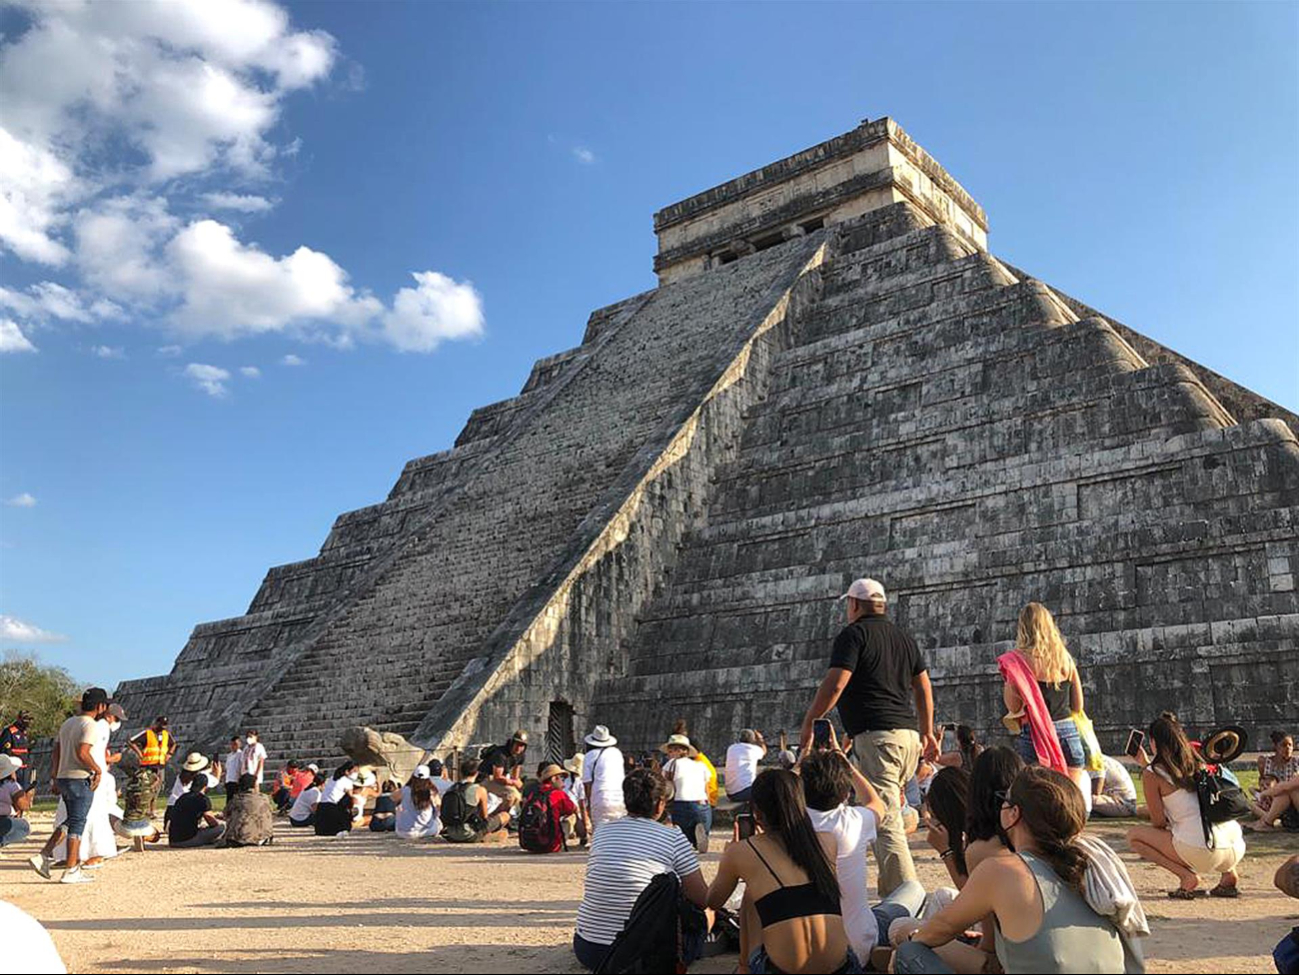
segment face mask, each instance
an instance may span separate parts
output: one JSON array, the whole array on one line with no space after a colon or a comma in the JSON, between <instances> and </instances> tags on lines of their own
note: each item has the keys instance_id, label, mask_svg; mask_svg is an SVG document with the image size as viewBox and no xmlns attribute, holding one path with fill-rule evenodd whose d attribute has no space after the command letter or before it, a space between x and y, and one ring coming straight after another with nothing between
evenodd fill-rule
<instances>
[{"instance_id":1,"label":"face mask","mask_svg":"<svg viewBox=\"0 0 1299 975\"><path fill-rule=\"evenodd\" d=\"M118 721L114 721L110 720L108 724L111 733L115 733L121 726L121 723Z\"/></svg>"}]
</instances>

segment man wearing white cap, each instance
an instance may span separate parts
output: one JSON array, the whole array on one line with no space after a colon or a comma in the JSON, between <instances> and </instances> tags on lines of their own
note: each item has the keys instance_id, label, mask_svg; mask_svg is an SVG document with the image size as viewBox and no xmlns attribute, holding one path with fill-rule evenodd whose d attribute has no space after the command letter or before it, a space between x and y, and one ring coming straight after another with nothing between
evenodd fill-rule
<instances>
[{"instance_id":1,"label":"man wearing white cap","mask_svg":"<svg viewBox=\"0 0 1299 975\"><path fill-rule=\"evenodd\" d=\"M933 700L926 662L912 637L886 617L887 599L883 585L873 579L865 578L854 581L841 599L846 601L848 625L839 633L834 644L828 670L805 717L800 741L804 753L812 746L815 721L824 717L837 705L846 730L853 739L853 758L886 804L886 815L878 827L875 849L879 870L879 895L884 897L905 881L917 879L900 813L900 797L906 782L915 774L921 755L936 759L939 749L933 730Z\"/></svg>"},{"instance_id":2,"label":"man wearing white cap","mask_svg":"<svg viewBox=\"0 0 1299 975\"><path fill-rule=\"evenodd\" d=\"M33 795L17 778L16 773L24 767L20 758L7 754L0 754L0 846L17 844L26 839L30 833L30 823L25 817L25 813L30 809Z\"/></svg>"}]
</instances>

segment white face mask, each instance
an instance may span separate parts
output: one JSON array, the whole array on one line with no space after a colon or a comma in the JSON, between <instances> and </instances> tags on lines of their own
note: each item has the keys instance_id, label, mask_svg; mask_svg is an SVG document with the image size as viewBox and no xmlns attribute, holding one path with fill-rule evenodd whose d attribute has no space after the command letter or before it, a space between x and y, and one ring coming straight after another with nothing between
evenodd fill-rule
<instances>
[{"instance_id":1,"label":"white face mask","mask_svg":"<svg viewBox=\"0 0 1299 975\"><path fill-rule=\"evenodd\" d=\"M121 726L120 721L111 720L107 723L110 729L110 732L115 733Z\"/></svg>"}]
</instances>

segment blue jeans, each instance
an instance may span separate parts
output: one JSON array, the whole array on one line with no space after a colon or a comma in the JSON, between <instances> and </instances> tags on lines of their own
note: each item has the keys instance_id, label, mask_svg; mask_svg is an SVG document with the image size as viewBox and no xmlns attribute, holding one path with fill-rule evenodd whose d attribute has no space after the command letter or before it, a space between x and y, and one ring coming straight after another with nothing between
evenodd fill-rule
<instances>
[{"instance_id":1,"label":"blue jeans","mask_svg":"<svg viewBox=\"0 0 1299 975\"><path fill-rule=\"evenodd\" d=\"M953 975L953 971L931 947L917 942L908 941L900 945L894 955L894 970L897 975Z\"/></svg>"},{"instance_id":2,"label":"blue jeans","mask_svg":"<svg viewBox=\"0 0 1299 975\"><path fill-rule=\"evenodd\" d=\"M0 847L20 843L30 835L31 825L29 821L24 818L12 817L0 817Z\"/></svg>"},{"instance_id":3,"label":"blue jeans","mask_svg":"<svg viewBox=\"0 0 1299 975\"><path fill-rule=\"evenodd\" d=\"M764 945L754 951L749 960L749 968L752 975L781 975L782 970L773 965L768 956ZM830 975L858 975L864 971L862 965L853 950L849 947L844 963Z\"/></svg>"},{"instance_id":4,"label":"blue jeans","mask_svg":"<svg viewBox=\"0 0 1299 975\"><path fill-rule=\"evenodd\" d=\"M1086 764L1086 756L1081 738L1075 720L1071 717L1053 722L1066 764L1069 768L1084 768ZM1028 725L1026 723L1020 734L1013 739L1015 749L1026 764L1038 764L1038 759Z\"/></svg>"},{"instance_id":5,"label":"blue jeans","mask_svg":"<svg viewBox=\"0 0 1299 975\"><path fill-rule=\"evenodd\" d=\"M727 793L728 798L733 802L738 803L747 803L751 801L752 786L751 785L735 793Z\"/></svg>"},{"instance_id":6,"label":"blue jeans","mask_svg":"<svg viewBox=\"0 0 1299 975\"><path fill-rule=\"evenodd\" d=\"M910 880L902 883L872 909L878 925L878 935L877 944L881 946L889 945L888 931L893 921L905 917L917 917L924 903L927 894L919 881Z\"/></svg>"},{"instance_id":7,"label":"blue jeans","mask_svg":"<svg viewBox=\"0 0 1299 975\"><path fill-rule=\"evenodd\" d=\"M66 811L65 831L68 837L79 839L83 834L93 799L93 792L88 778L60 778L55 780Z\"/></svg>"},{"instance_id":8,"label":"blue jeans","mask_svg":"<svg viewBox=\"0 0 1299 975\"><path fill-rule=\"evenodd\" d=\"M673 801L670 805L670 812L673 824L679 828L693 846L696 846L695 825L702 822L706 831L711 831L713 811L709 803L700 802Z\"/></svg>"}]
</instances>

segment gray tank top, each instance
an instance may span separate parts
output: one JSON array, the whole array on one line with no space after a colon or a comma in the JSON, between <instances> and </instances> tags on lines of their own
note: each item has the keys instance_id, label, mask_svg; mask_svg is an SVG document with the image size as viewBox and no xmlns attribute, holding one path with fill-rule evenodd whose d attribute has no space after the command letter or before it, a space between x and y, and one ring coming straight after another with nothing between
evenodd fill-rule
<instances>
[{"instance_id":1,"label":"gray tank top","mask_svg":"<svg viewBox=\"0 0 1299 975\"><path fill-rule=\"evenodd\" d=\"M1063 883L1047 863L1025 851L1018 854L1034 875L1043 903L1043 920L1038 932L1028 939L1018 942L1007 939L998 926L995 933L996 953L1007 975L1026 973L1118 973L1131 970L1120 935L1112 922L1093 911L1082 897Z\"/></svg>"}]
</instances>

